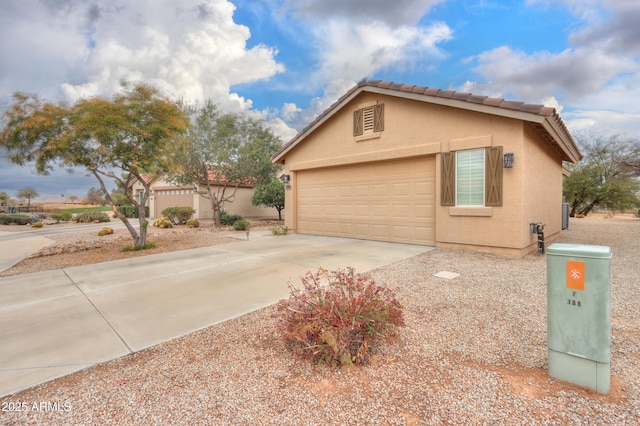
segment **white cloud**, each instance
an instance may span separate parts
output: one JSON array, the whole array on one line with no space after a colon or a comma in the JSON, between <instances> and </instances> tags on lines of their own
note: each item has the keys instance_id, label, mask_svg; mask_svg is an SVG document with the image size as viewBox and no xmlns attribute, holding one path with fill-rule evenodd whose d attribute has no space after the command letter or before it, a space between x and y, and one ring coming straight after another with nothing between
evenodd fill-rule
<instances>
[{"instance_id":1,"label":"white cloud","mask_svg":"<svg viewBox=\"0 0 640 426\"><path fill-rule=\"evenodd\" d=\"M211 99L225 109L239 111L251 108L252 102L232 92L230 88L234 85L269 79L286 68L276 60L277 49L261 44L248 48L247 43L251 35L248 27L234 23L233 16L235 6L227 0L153 0L121 1L99 0L92 6L81 0L72 0L49 4L32 0L26 0L21 8L16 7L8 8L12 18L2 18L3 27L0 34L5 41L11 38L13 44L2 46L3 58L13 53L21 59L10 65L0 65L0 74L4 76L0 88L8 94L22 87L8 87L9 82L24 81L24 85L43 94L41 87L35 87L28 79L30 70L44 80L42 85L57 87L67 100L74 101L81 97L108 96L118 89L121 80L144 81L156 85L170 95L192 101ZM43 69L57 71L57 75L48 75Z\"/></svg>"},{"instance_id":2,"label":"white cloud","mask_svg":"<svg viewBox=\"0 0 640 426\"><path fill-rule=\"evenodd\" d=\"M474 70L486 79L489 91L498 92L510 92L527 99L547 97L555 93L561 93L569 97L580 97L598 90L620 74L637 71L639 67L632 59L614 56L600 50L580 48L576 49L568 49L556 54L549 52L537 52L530 54L503 46L483 53L475 57L478 63Z\"/></svg>"},{"instance_id":3,"label":"white cloud","mask_svg":"<svg viewBox=\"0 0 640 426\"><path fill-rule=\"evenodd\" d=\"M452 38L451 29L445 23L436 23L426 27L391 27L382 22L355 24L342 20L331 20L317 27L314 32L318 48L318 64L317 77L322 81L327 81L336 76L354 81L390 67L395 69L410 68L415 65L436 60L444 56L436 44Z\"/></svg>"},{"instance_id":4,"label":"white cloud","mask_svg":"<svg viewBox=\"0 0 640 426\"><path fill-rule=\"evenodd\" d=\"M427 66L445 56L436 44L450 39L452 35L450 28L444 23L439 22L423 27L400 26L394 28L380 21L355 24L342 19L331 19L315 26L312 30L316 52L316 67L305 80L305 85L313 87L322 87L322 95L314 98L304 110L289 113L285 119L293 127L300 129L304 127L363 78L373 75L377 72L390 68L397 70Z\"/></svg>"},{"instance_id":5,"label":"white cloud","mask_svg":"<svg viewBox=\"0 0 640 426\"><path fill-rule=\"evenodd\" d=\"M520 100L543 103L563 110L563 117L571 128L596 127L617 128L629 132L637 132L640 115L640 106L636 101L640 95L640 26L636 25L640 17L640 3L632 0L528 0L529 5L566 6L578 20L573 26L567 40L571 47L559 52L544 51L529 53L506 46L483 52L470 59L476 62L474 71L482 77L479 81L465 83L464 90L496 96L514 96Z\"/></svg>"}]
</instances>

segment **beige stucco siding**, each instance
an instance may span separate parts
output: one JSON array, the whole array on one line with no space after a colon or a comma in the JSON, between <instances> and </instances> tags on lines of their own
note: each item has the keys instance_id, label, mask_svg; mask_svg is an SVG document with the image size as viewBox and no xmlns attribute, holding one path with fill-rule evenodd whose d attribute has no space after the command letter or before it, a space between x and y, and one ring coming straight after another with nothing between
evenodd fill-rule
<instances>
[{"instance_id":1,"label":"beige stucco siding","mask_svg":"<svg viewBox=\"0 0 640 426\"><path fill-rule=\"evenodd\" d=\"M410 159L361 164L323 169L312 169L298 172L296 182L298 194L297 217L297 232L304 233L430 245L435 245L435 224L434 209L435 185L435 168L434 157L421 157Z\"/></svg>"},{"instance_id":2,"label":"beige stucco siding","mask_svg":"<svg viewBox=\"0 0 640 426\"><path fill-rule=\"evenodd\" d=\"M187 186L179 187L161 179L159 179L151 183L151 188L152 192L148 202L151 217L161 217L162 210L168 207L192 207L195 211L194 217L200 219L213 219L210 201L206 198L193 192L193 186ZM259 206L253 206L251 200L253 196L254 188L239 187L234 200L232 203L225 203L223 208L228 212L232 214L239 214L247 218L278 218L278 211L274 208L267 208ZM144 188L139 182L135 182L133 188L136 197ZM226 194L231 194L234 188L229 188ZM213 191L217 190L216 186Z\"/></svg>"},{"instance_id":3,"label":"beige stucco siding","mask_svg":"<svg viewBox=\"0 0 640 426\"><path fill-rule=\"evenodd\" d=\"M253 206L251 200L253 196L254 188L239 187L236 192L233 201L224 203L223 209L230 214L238 214L247 218L278 218L278 211L274 208L267 208L259 206ZM213 216L210 200L202 196L199 196L196 203L196 207L198 218L203 219L211 219ZM233 193L234 188L228 188L225 193L228 195Z\"/></svg>"},{"instance_id":4,"label":"beige stucco siding","mask_svg":"<svg viewBox=\"0 0 640 426\"><path fill-rule=\"evenodd\" d=\"M334 235L359 234L354 228L356 222L369 223L369 218L350 213L358 210L353 200L360 196L367 198L384 173L372 168L372 164L400 164L404 161L429 160L433 178L431 199L428 204L433 210L434 235L423 239L445 248L465 248L515 256L520 256L535 248L536 237L529 232L529 222L534 221L547 223L546 233L550 236L560 231L562 183L561 156L523 120L448 106L367 92L363 92L308 133L303 141L289 150L284 158L285 173L292 177L286 193L285 224L294 231ZM440 206L440 153L499 146L515 155L514 168L502 170L503 201L501 206L489 207ZM353 110L376 103L384 103L384 130L371 136L353 137ZM373 238L399 241L392 231L387 237ZM386 197L392 198L395 190L387 186ZM388 225L393 227L393 218L386 217ZM336 194L344 190L346 195L341 199ZM387 205L387 210L394 209L394 205ZM410 182L412 178L407 176L405 181Z\"/></svg>"},{"instance_id":5,"label":"beige stucco siding","mask_svg":"<svg viewBox=\"0 0 640 426\"><path fill-rule=\"evenodd\" d=\"M538 237L530 233L528 224L532 222L540 222L545 224L544 232L546 240L550 241L561 231L562 209L562 163L556 151L547 144L543 142L539 135L529 126L525 126L525 169L524 174L527 178L523 185L523 217L525 236L523 237L524 241L534 247Z\"/></svg>"}]
</instances>

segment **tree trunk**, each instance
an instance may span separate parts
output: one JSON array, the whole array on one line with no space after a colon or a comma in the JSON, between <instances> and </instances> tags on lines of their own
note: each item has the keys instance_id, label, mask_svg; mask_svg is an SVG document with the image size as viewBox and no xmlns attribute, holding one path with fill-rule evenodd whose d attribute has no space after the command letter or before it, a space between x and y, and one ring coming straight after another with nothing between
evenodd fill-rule
<instances>
[{"instance_id":1,"label":"tree trunk","mask_svg":"<svg viewBox=\"0 0 640 426\"><path fill-rule=\"evenodd\" d=\"M585 216L588 215L591 210L596 206L599 204L600 200L598 199L596 199L583 208L579 213Z\"/></svg>"},{"instance_id":2,"label":"tree trunk","mask_svg":"<svg viewBox=\"0 0 640 426\"><path fill-rule=\"evenodd\" d=\"M282 220L281 213L281 211L284 209L282 208L276 207L277 210L279 215L279 220Z\"/></svg>"},{"instance_id":3,"label":"tree trunk","mask_svg":"<svg viewBox=\"0 0 640 426\"><path fill-rule=\"evenodd\" d=\"M570 217L575 217L576 212L578 208L579 204L578 202L573 202L575 203L572 203L570 214Z\"/></svg>"},{"instance_id":4,"label":"tree trunk","mask_svg":"<svg viewBox=\"0 0 640 426\"><path fill-rule=\"evenodd\" d=\"M107 200L111 204L111 208L116 217L122 221L132 236L133 242L135 246L144 245L146 241L146 226L140 226L141 234L144 233L142 238L124 215L118 210L117 206L106 189L106 186L102 178L98 172L92 169L92 172L99 182L101 187L106 195ZM144 207L143 205L142 215L144 218ZM140 209L138 209L139 217L140 215Z\"/></svg>"},{"instance_id":5,"label":"tree trunk","mask_svg":"<svg viewBox=\"0 0 640 426\"><path fill-rule=\"evenodd\" d=\"M138 238L135 242L135 246L144 246L146 243L147 231L148 221L146 220L145 207L143 204L142 206L138 207L139 232Z\"/></svg>"}]
</instances>

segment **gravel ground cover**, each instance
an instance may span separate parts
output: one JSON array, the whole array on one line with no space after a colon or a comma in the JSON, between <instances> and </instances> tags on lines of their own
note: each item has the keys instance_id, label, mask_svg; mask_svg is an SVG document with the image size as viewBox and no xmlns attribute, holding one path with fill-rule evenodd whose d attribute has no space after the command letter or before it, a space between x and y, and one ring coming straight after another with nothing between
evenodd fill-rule
<instances>
[{"instance_id":1,"label":"gravel ground cover","mask_svg":"<svg viewBox=\"0 0 640 426\"><path fill-rule=\"evenodd\" d=\"M45 236L55 242L51 245L44 248L18 264L4 271L0 271L0 277L9 276L114 260L137 257L168 252L228 243L238 240L227 236L232 233L237 234L242 239L245 235L245 231L237 232L231 227L224 227L214 228L211 222L207 223L203 221L202 226L198 228L188 228L183 225L165 229L148 227L147 242L152 242L156 244L155 248L146 250L123 252L122 249L133 245L132 237L126 228L117 228L113 234L102 236L97 235L97 230L84 230L82 225L75 224L55 225L51 226L72 228L71 232L49 235ZM10 225L12 226L0 226L0 231L9 232L23 232L30 228L23 226ZM271 221L255 221L252 230L269 229ZM106 228L111 224L105 223Z\"/></svg>"},{"instance_id":2,"label":"gravel ground cover","mask_svg":"<svg viewBox=\"0 0 640 426\"><path fill-rule=\"evenodd\" d=\"M155 424L278 425L298 425L575 424L640 424L640 291L638 287L637 253L640 248L640 219L572 219L569 231L563 232L560 242L608 245L613 251L611 291L612 333L611 394L599 395L593 391L549 378L547 371L546 314L546 257L533 255L517 260L485 255L437 250L372 271L377 281L392 288L405 308L406 327L400 331L400 340L379 347L368 366L338 369L311 365L286 353L277 335L272 306L101 365L67 376L1 399L0 423L8 425L39 424L82 424L147 425ZM452 281L433 277L440 270L461 274ZM8 407L25 407L25 411L11 411Z\"/></svg>"}]
</instances>

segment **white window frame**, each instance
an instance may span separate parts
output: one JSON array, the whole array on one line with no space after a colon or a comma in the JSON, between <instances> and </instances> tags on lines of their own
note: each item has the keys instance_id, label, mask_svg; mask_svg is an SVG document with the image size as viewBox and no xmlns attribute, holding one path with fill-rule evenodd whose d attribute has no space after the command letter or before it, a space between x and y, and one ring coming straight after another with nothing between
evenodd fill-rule
<instances>
[{"instance_id":1,"label":"white window frame","mask_svg":"<svg viewBox=\"0 0 640 426\"><path fill-rule=\"evenodd\" d=\"M455 206L474 207L485 207L486 175L485 177L486 169L486 157L485 149L481 148L479 149L465 150L456 152L455 163ZM459 180L464 178L463 173L461 173L460 167L463 166L461 156L471 155L472 154L481 154L481 177L482 181L480 186L481 194L470 194L473 190L469 189L469 195L466 200L460 200L460 186L461 182ZM471 202L473 198L477 197L481 196L479 204ZM470 182L471 178L467 180Z\"/></svg>"}]
</instances>

